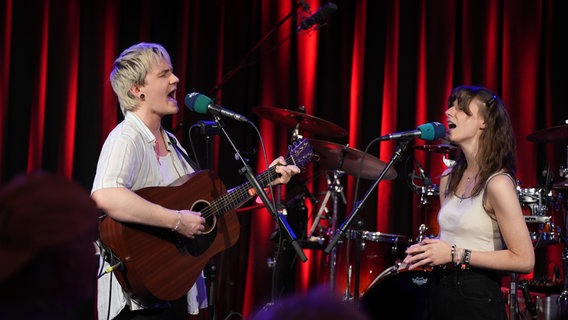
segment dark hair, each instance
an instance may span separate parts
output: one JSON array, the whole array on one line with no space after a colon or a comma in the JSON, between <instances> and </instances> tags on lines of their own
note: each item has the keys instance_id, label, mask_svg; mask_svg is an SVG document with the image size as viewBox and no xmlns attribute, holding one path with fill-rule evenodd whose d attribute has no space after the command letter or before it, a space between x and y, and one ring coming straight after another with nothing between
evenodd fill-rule
<instances>
[{"instance_id":1,"label":"dark hair","mask_svg":"<svg viewBox=\"0 0 568 320\"><path fill-rule=\"evenodd\" d=\"M480 115L485 119L486 125L480 137L479 150L476 161L479 163L479 169L477 182L472 192L472 196L476 196L483 190L486 181L490 175L498 171L503 171L509 173L514 177L516 170L516 143L509 115L503 101L495 94L486 88L481 86L460 86L453 89L448 98L448 107L452 107L455 101L457 104L456 108L463 111L468 115L472 115L469 105L473 102L478 104ZM466 161L462 151L459 148L455 161L449 176L448 186L445 191L446 196L455 191L464 172L467 167Z\"/></svg>"}]
</instances>

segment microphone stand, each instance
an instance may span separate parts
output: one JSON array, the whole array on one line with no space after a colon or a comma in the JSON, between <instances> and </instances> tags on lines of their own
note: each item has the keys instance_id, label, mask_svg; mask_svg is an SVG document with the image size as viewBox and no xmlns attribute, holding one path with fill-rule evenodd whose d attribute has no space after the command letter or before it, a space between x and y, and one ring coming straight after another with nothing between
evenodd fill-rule
<instances>
[{"instance_id":1,"label":"microphone stand","mask_svg":"<svg viewBox=\"0 0 568 320\"><path fill-rule=\"evenodd\" d=\"M252 172L253 171L240 154L240 152L228 135L222 124L218 115L214 115L214 119L218 124L222 132L229 142L235 151L239 160L243 163L244 167L239 170L239 173L245 176L256 192L269 212L277 222L281 230L283 229L290 243L302 261L303 262L307 261L307 258L297 241L297 239L294 233L282 214L278 212L257 180Z\"/></svg>"},{"instance_id":2,"label":"microphone stand","mask_svg":"<svg viewBox=\"0 0 568 320\"><path fill-rule=\"evenodd\" d=\"M360 210L378 184L383 178L386 173L393 165L397 161L401 158L408 144L412 137L404 138L400 140L393 155L390 160L382 170L377 178L373 184L368 190L364 196L362 200L356 202L353 210L348 219L344 221L324 251L327 254L329 254L335 246L341 237L349 227L352 222L357 216ZM355 278L355 288L359 288L359 274ZM359 298L359 293L355 291L354 296L354 301L357 302Z\"/></svg>"},{"instance_id":3,"label":"microphone stand","mask_svg":"<svg viewBox=\"0 0 568 320\"><path fill-rule=\"evenodd\" d=\"M216 320L216 306L215 299L216 295L215 291L216 285L216 279L217 267L214 261L209 261L207 265L206 272L209 278L210 282L210 292L208 301L210 310L210 320ZM205 134L206 144L206 166L209 170L213 168L212 157L212 137L219 134L218 130L211 126L212 122L206 121L208 122L203 122L203 128L200 133Z\"/></svg>"}]
</instances>

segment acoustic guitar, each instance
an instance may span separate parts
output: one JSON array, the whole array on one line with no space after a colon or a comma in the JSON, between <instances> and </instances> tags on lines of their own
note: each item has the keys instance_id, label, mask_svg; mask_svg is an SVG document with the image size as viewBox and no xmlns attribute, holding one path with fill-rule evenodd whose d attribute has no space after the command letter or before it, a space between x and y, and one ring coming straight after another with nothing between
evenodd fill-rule
<instances>
[{"instance_id":1,"label":"acoustic guitar","mask_svg":"<svg viewBox=\"0 0 568 320\"><path fill-rule=\"evenodd\" d=\"M149 302L158 300L169 301L178 299L188 292L211 257L233 246L239 238L240 225L235 211L255 195L253 185L247 182L227 192L223 183L213 171L202 170L188 175L173 185L162 187L146 187L135 192L147 200L172 209L188 209L200 212L206 221L206 228L203 234L190 239L168 229L137 224L119 222L105 215L101 220L99 226L99 238L106 251L111 254L111 264L120 264L113 271L122 287L131 297ZM289 147L290 151L286 162L301 167L310 161L313 155L312 147L307 140L299 140ZM278 176L273 166L256 177L260 185L265 187Z\"/></svg>"}]
</instances>

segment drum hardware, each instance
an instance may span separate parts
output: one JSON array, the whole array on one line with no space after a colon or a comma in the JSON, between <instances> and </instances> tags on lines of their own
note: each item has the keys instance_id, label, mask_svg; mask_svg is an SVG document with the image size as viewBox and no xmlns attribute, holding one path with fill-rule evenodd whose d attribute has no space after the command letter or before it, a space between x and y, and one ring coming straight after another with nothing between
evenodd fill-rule
<instances>
[{"instance_id":1,"label":"drum hardware","mask_svg":"<svg viewBox=\"0 0 568 320\"><path fill-rule=\"evenodd\" d=\"M329 253L334 250L336 245L339 240L351 226L352 222L359 221L358 214L359 211L383 178L388 176L390 174L394 180L396 173L392 168L393 164L401 158L405 151L410 139L400 139L390 160L386 165L382 166L380 171L373 184L367 191L361 200L355 202L354 208L347 218L337 230L327 247L324 250L325 253ZM357 161L353 161L354 150L344 146L343 159L349 159L348 164L353 167L352 169L354 173L364 172L365 164L364 160L368 153L364 152L357 157ZM359 270L356 270L355 283L355 289L354 302L358 305L359 297ZM383 164L383 162L377 159L377 164ZM340 167L342 167L345 162L341 161ZM358 177L363 177L363 174L357 174ZM356 257L356 259L359 259L359 251ZM375 175L369 175L370 179Z\"/></svg>"},{"instance_id":2,"label":"drum hardware","mask_svg":"<svg viewBox=\"0 0 568 320\"><path fill-rule=\"evenodd\" d=\"M521 188L517 185L517 190L523 211L529 210L529 214L524 214L524 218L529 228L530 235L535 248L541 245L546 245L558 243L562 227L556 225L554 214L559 210L560 206L552 191L548 191L544 188ZM559 219L564 217L555 217Z\"/></svg>"},{"instance_id":3,"label":"drum hardware","mask_svg":"<svg viewBox=\"0 0 568 320\"><path fill-rule=\"evenodd\" d=\"M428 229L428 228L425 224L421 224L419 227L419 235L417 239L417 243L419 243L423 241L426 237L426 234L425 234Z\"/></svg>"},{"instance_id":4,"label":"drum hardware","mask_svg":"<svg viewBox=\"0 0 568 320\"><path fill-rule=\"evenodd\" d=\"M311 238L319 224L320 219L321 219L324 212L328 213L327 204L330 198L333 197L332 201L335 203L337 195L341 196L343 204L347 202L343 191L343 187L340 180L344 173L339 170L335 170L327 173L326 172L327 191L323 200L320 205L319 209L312 225L312 227L308 235L308 238ZM332 231L334 228L334 222L336 222L336 212L333 212L332 223Z\"/></svg>"},{"instance_id":5,"label":"drum hardware","mask_svg":"<svg viewBox=\"0 0 568 320\"><path fill-rule=\"evenodd\" d=\"M562 292L558 298L559 312L561 314L568 314L568 239L565 235L564 240L564 247L562 253L562 259L564 266L564 284ZM568 228L568 222L566 226Z\"/></svg>"},{"instance_id":6,"label":"drum hardware","mask_svg":"<svg viewBox=\"0 0 568 320\"><path fill-rule=\"evenodd\" d=\"M534 219L540 225L554 224L553 234L555 241L563 244L562 253L563 269L564 273L563 282L563 290L556 300L558 308L558 315L568 315L568 219L568 211L561 192L568 188L568 145L567 148L566 166L560 166L559 171L559 177L564 179L551 185L550 186L549 175L550 170L547 171L547 176L545 194L548 200L552 199L553 204L548 207L536 207L536 211L541 214L548 209L553 209L552 214L545 217L529 217L524 220L531 224ZM568 143L568 125L562 125L540 130L527 135L526 140L539 143ZM565 210L561 217L553 214L557 211L561 211L561 209ZM558 191L559 193L553 196L551 191ZM558 218L564 221L553 221L554 218ZM561 224L557 227L554 222ZM543 234L539 230L539 235Z\"/></svg>"},{"instance_id":7,"label":"drum hardware","mask_svg":"<svg viewBox=\"0 0 568 320\"><path fill-rule=\"evenodd\" d=\"M437 211L433 205L439 206L438 196L439 194L439 185L432 183L432 179L415 157L409 156L406 161L405 167L408 174L408 178L407 183L409 187L418 197L418 206L421 223L427 223L423 227L438 234L439 228L437 222ZM449 152L457 148L452 146L451 149L445 145L426 145L424 146L416 146L415 149L420 150L424 150L437 153ZM432 197L436 197L436 201L431 204ZM432 234L434 238L437 234ZM429 223L432 228L428 227ZM422 234L423 238L426 235ZM430 215L431 212L433 216Z\"/></svg>"},{"instance_id":8,"label":"drum hardware","mask_svg":"<svg viewBox=\"0 0 568 320\"><path fill-rule=\"evenodd\" d=\"M442 154L442 160L446 167L451 167L456 162L454 160L458 150L458 147L451 144L440 144L436 145L419 145L414 147L414 149L419 150L425 151L429 152Z\"/></svg>"},{"instance_id":9,"label":"drum hardware","mask_svg":"<svg viewBox=\"0 0 568 320\"><path fill-rule=\"evenodd\" d=\"M508 298L509 312L509 318L512 319L516 319L517 310L518 306L517 291L517 273L512 272L514 273L511 273L511 279Z\"/></svg>"},{"instance_id":10,"label":"drum hardware","mask_svg":"<svg viewBox=\"0 0 568 320\"><path fill-rule=\"evenodd\" d=\"M327 207L327 203L331 198L333 202L331 228L328 233L329 238L335 238L335 243L340 239L336 237L338 206L339 196L345 205L347 202L343 193L343 187L340 182L340 178L345 174L354 175L364 179L374 179L378 177L386 166L384 162L373 156L348 146L322 140L310 139L310 143L314 149L314 152L319 159L315 163L328 170L327 180L328 188L326 195L320 207L310 231L312 237L318 225L323 213ZM337 248L328 246L326 252L329 256L330 280L330 288L333 293L336 289L335 286L337 278L336 270L337 262ZM383 173L386 179L394 179L398 176L394 169L390 168ZM346 270L349 279L353 277L359 278L359 269L356 265L355 270L351 268ZM348 292L345 298L350 299ZM358 281L355 281L355 286L358 286ZM350 241L348 241L348 246L350 246ZM351 283L350 279L348 289Z\"/></svg>"},{"instance_id":11,"label":"drum hardware","mask_svg":"<svg viewBox=\"0 0 568 320\"><path fill-rule=\"evenodd\" d=\"M320 208L310 231L310 235L312 235L320 220L323 209L326 207L330 197L332 198L333 206L331 220L331 227L328 231L328 236L333 237L334 230L337 228L337 218L339 197L341 197L344 204L347 203L343 190L340 179L343 175L343 171L338 170L334 170L331 172L332 178L327 175L327 180L328 188L324 199L321 204ZM335 289L335 280L336 256L337 252L334 250L329 254L330 264L329 262L330 270L330 289L333 293Z\"/></svg>"}]
</instances>

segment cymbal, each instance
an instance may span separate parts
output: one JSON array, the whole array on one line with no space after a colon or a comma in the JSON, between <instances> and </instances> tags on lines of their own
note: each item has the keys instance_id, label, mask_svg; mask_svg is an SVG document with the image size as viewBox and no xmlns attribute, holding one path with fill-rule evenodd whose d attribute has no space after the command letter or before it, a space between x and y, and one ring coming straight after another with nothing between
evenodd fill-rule
<instances>
[{"instance_id":1,"label":"cymbal","mask_svg":"<svg viewBox=\"0 0 568 320\"><path fill-rule=\"evenodd\" d=\"M555 142L568 142L568 125L561 125L536 131L528 135L526 138L529 141L540 143Z\"/></svg>"},{"instance_id":2,"label":"cymbal","mask_svg":"<svg viewBox=\"0 0 568 320\"><path fill-rule=\"evenodd\" d=\"M341 170L350 175L357 176L359 172L362 179L376 179L386 166L384 162L372 155L366 154L362 151L339 144L331 142L313 139L308 139L313 148L317 158L319 155L319 161L315 161L322 166L330 170ZM396 171L391 167L382 178L386 180L391 180L397 177Z\"/></svg>"},{"instance_id":3,"label":"cymbal","mask_svg":"<svg viewBox=\"0 0 568 320\"><path fill-rule=\"evenodd\" d=\"M328 137L342 137L347 135L347 131L339 126L326 120L307 114L303 112L273 107L264 107L260 106L253 109L253 112L259 116L281 125L294 128L298 126L298 129Z\"/></svg>"},{"instance_id":4,"label":"cymbal","mask_svg":"<svg viewBox=\"0 0 568 320\"><path fill-rule=\"evenodd\" d=\"M457 151L457 147L449 144L439 144L437 145L420 145L414 146L414 149L443 154L453 154Z\"/></svg>"}]
</instances>

